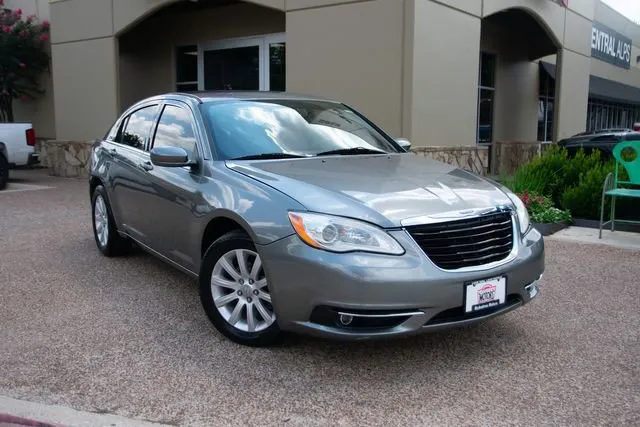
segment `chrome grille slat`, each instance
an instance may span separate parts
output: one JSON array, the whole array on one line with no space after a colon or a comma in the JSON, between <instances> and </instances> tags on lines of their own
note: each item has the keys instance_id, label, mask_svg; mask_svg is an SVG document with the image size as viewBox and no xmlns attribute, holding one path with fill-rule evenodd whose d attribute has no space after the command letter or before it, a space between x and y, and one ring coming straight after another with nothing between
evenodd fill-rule
<instances>
[{"instance_id":1,"label":"chrome grille slat","mask_svg":"<svg viewBox=\"0 0 640 427\"><path fill-rule=\"evenodd\" d=\"M471 230L475 230L489 228L494 228L502 225L511 228L511 220L494 224L487 224L457 229L447 229L436 231L430 232L426 232L416 231L415 233L417 236L426 237L434 235L440 235L443 233L465 233Z\"/></svg>"},{"instance_id":2,"label":"chrome grille slat","mask_svg":"<svg viewBox=\"0 0 640 427\"><path fill-rule=\"evenodd\" d=\"M430 259L440 268L448 270L470 267L477 267L502 260L508 257L514 246L513 225L513 220L510 212L497 212L476 217L437 223L410 226L406 227L407 231Z\"/></svg>"},{"instance_id":3,"label":"chrome grille slat","mask_svg":"<svg viewBox=\"0 0 640 427\"><path fill-rule=\"evenodd\" d=\"M500 241L511 241L512 235L510 232L507 236L492 238L479 242L472 244L475 246L479 246ZM453 248L462 247L467 247L470 245L467 243L463 243L459 244L454 244L447 246L431 246L431 251L445 250L449 251Z\"/></svg>"},{"instance_id":4,"label":"chrome grille slat","mask_svg":"<svg viewBox=\"0 0 640 427\"><path fill-rule=\"evenodd\" d=\"M446 254L438 254L437 256L441 258L457 257L472 254L477 254L486 252L492 250L496 250L498 251L506 248L511 249L511 242L508 242L501 245L496 245L485 248L480 250L468 251L457 251L452 253Z\"/></svg>"}]
</instances>

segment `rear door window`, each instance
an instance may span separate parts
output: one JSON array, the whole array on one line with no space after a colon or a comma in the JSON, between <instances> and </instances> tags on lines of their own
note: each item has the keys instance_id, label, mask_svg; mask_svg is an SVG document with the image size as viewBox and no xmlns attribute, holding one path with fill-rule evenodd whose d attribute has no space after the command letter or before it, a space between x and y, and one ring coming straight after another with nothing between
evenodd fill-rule
<instances>
[{"instance_id":1,"label":"rear door window","mask_svg":"<svg viewBox=\"0 0 640 427\"><path fill-rule=\"evenodd\" d=\"M119 133L116 138L116 142L141 150L145 150L148 139L157 114L158 109L158 105L151 105L137 110L131 114L123 121L123 125Z\"/></svg>"}]
</instances>

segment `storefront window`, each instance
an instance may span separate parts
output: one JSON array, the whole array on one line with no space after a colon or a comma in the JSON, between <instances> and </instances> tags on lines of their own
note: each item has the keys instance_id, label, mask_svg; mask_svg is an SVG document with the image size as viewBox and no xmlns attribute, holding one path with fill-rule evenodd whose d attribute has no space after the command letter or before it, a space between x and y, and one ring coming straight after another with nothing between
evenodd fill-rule
<instances>
[{"instance_id":1,"label":"storefront window","mask_svg":"<svg viewBox=\"0 0 640 427\"><path fill-rule=\"evenodd\" d=\"M284 91L286 86L286 47L285 43L271 43L269 47L269 56L270 78L270 91Z\"/></svg>"},{"instance_id":2,"label":"storefront window","mask_svg":"<svg viewBox=\"0 0 640 427\"><path fill-rule=\"evenodd\" d=\"M588 103L587 120L586 127L587 131L595 131L605 129L628 129L632 128L633 124L640 121L640 105L635 105L618 103L614 103L597 99L590 98Z\"/></svg>"},{"instance_id":3,"label":"storefront window","mask_svg":"<svg viewBox=\"0 0 640 427\"><path fill-rule=\"evenodd\" d=\"M480 60L480 67L478 81L479 87L478 92L477 143L491 143L493 139L493 120L495 89L495 75L496 59L495 55L482 52Z\"/></svg>"},{"instance_id":4,"label":"storefront window","mask_svg":"<svg viewBox=\"0 0 640 427\"><path fill-rule=\"evenodd\" d=\"M555 80L550 77L546 72L540 71L539 88L539 97L538 120L538 133L537 137L538 141L552 141L553 135L553 113L555 89Z\"/></svg>"},{"instance_id":5,"label":"storefront window","mask_svg":"<svg viewBox=\"0 0 640 427\"><path fill-rule=\"evenodd\" d=\"M179 91L196 91L198 87L197 76L197 62L198 60L197 45L189 45L187 46L180 46L176 48L175 56L176 72L176 89Z\"/></svg>"},{"instance_id":6,"label":"storefront window","mask_svg":"<svg viewBox=\"0 0 640 427\"><path fill-rule=\"evenodd\" d=\"M280 92L286 90L286 45L284 33L275 33L267 35L208 41L196 45L178 46L175 51L175 64L176 90L181 91L212 90L245 90L276 91Z\"/></svg>"}]
</instances>

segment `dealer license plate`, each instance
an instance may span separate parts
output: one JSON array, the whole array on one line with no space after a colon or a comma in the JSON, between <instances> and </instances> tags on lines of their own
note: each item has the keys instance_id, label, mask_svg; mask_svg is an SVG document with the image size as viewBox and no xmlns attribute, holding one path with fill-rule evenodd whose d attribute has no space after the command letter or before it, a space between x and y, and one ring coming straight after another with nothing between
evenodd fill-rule
<instances>
[{"instance_id":1,"label":"dealer license plate","mask_svg":"<svg viewBox=\"0 0 640 427\"><path fill-rule=\"evenodd\" d=\"M501 305L505 303L506 295L506 277L497 277L491 279L475 281L466 285L466 300L465 312L468 313L476 312Z\"/></svg>"}]
</instances>

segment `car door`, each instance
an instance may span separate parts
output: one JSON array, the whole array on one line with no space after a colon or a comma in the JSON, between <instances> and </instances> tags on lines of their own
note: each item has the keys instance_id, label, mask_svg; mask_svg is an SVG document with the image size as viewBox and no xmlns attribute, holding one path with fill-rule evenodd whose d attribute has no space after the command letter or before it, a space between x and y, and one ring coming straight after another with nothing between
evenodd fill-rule
<instances>
[{"instance_id":1,"label":"car door","mask_svg":"<svg viewBox=\"0 0 640 427\"><path fill-rule=\"evenodd\" d=\"M119 132L115 139L113 155L115 172L113 170L113 193L114 201L120 213L121 227L134 239L148 246L150 240L146 225L145 206L154 190L151 184L147 171L151 166L148 149L151 133L160 108L159 103L152 103L142 106L129 114L123 121Z\"/></svg>"},{"instance_id":2,"label":"car door","mask_svg":"<svg viewBox=\"0 0 640 427\"><path fill-rule=\"evenodd\" d=\"M200 189L203 179L201 167L166 167L155 165L146 172L154 190L149 203L144 206L147 226L154 245L163 256L194 273L201 254L193 248L200 248L199 223L197 219L198 206L202 206L204 202ZM198 141L194 116L189 106L178 101L164 103L151 142L151 148L172 146L184 148L192 159L201 160L202 146Z\"/></svg>"}]
</instances>

